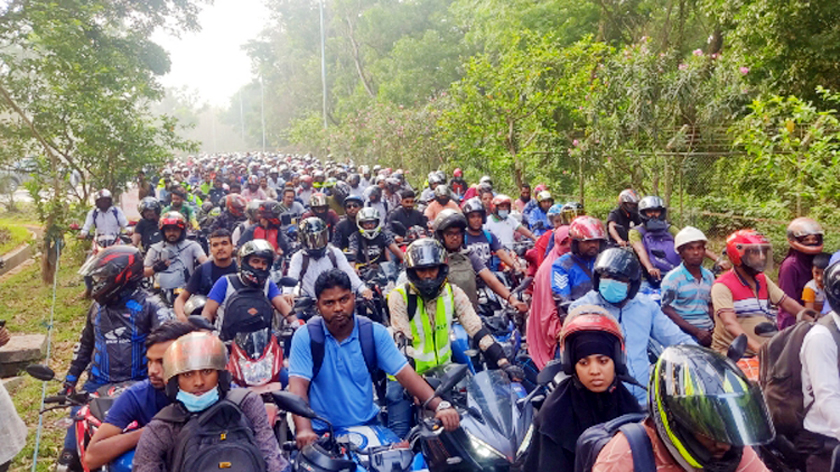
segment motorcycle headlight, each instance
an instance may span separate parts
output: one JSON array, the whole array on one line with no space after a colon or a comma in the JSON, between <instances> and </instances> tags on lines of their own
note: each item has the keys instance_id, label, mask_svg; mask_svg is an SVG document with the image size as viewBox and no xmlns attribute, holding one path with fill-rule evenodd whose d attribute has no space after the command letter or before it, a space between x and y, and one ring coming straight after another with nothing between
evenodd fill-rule
<instances>
[{"instance_id":1,"label":"motorcycle headlight","mask_svg":"<svg viewBox=\"0 0 840 472\"><path fill-rule=\"evenodd\" d=\"M255 361L251 361L245 358L240 359L239 364L245 383L250 386L259 386L269 383L272 377L272 369L274 362L274 354L269 351L262 359Z\"/></svg>"},{"instance_id":2,"label":"motorcycle headlight","mask_svg":"<svg viewBox=\"0 0 840 472\"><path fill-rule=\"evenodd\" d=\"M478 456L484 458L489 458L496 457L505 460L509 460L506 456L482 440L476 437L467 430L465 428L465 431L470 441L471 446Z\"/></svg>"},{"instance_id":3,"label":"motorcycle headlight","mask_svg":"<svg viewBox=\"0 0 840 472\"><path fill-rule=\"evenodd\" d=\"M523 455L529 448L532 439L534 426L531 424L528 429L525 436L516 453L517 458Z\"/></svg>"}]
</instances>

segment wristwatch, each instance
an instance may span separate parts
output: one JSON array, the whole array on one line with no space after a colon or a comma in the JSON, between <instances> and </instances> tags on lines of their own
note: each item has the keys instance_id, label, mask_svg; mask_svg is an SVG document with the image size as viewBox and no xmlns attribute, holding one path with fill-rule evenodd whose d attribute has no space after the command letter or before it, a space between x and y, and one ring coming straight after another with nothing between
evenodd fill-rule
<instances>
[{"instance_id":1,"label":"wristwatch","mask_svg":"<svg viewBox=\"0 0 840 472\"><path fill-rule=\"evenodd\" d=\"M439 403L435 410L436 413L441 411L442 410L453 408L450 402L444 400Z\"/></svg>"}]
</instances>

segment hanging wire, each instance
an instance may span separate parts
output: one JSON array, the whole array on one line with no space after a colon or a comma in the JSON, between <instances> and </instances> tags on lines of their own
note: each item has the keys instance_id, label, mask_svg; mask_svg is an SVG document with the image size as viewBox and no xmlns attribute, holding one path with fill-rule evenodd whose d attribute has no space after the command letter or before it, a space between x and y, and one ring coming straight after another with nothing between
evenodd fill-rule
<instances>
[{"instance_id":1,"label":"hanging wire","mask_svg":"<svg viewBox=\"0 0 840 472\"><path fill-rule=\"evenodd\" d=\"M56 238L55 242L56 258L53 285L52 302L49 323L47 326L47 341L46 358L45 362L49 362L51 351L51 337L53 328L57 289L57 281L59 277L60 250L61 244L61 240ZM31 471L35 472L37 467L39 450L43 424L43 413L39 413L39 418L36 435ZM39 411L43 410L46 391L47 382L42 382L42 391ZM46 254L44 257L48 257Z\"/></svg>"}]
</instances>

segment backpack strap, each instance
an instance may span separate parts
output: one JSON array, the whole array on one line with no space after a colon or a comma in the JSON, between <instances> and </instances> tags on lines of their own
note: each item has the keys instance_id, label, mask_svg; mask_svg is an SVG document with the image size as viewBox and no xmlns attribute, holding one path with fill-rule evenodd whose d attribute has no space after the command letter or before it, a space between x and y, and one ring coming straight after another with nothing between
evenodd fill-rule
<instances>
[{"instance_id":1,"label":"backpack strap","mask_svg":"<svg viewBox=\"0 0 840 472\"><path fill-rule=\"evenodd\" d=\"M117 222L119 222L119 218L117 208L114 206L112 206L112 212L114 217Z\"/></svg>"},{"instance_id":2,"label":"backpack strap","mask_svg":"<svg viewBox=\"0 0 840 472\"><path fill-rule=\"evenodd\" d=\"M373 322L368 318L363 316L357 315L359 326L359 338L363 355L367 369L373 380L379 370L374 336L373 331Z\"/></svg>"},{"instance_id":3,"label":"backpack strap","mask_svg":"<svg viewBox=\"0 0 840 472\"><path fill-rule=\"evenodd\" d=\"M375 342L373 331L373 322L368 318L360 315L356 315L359 325L359 340L366 367L372 379L375 379L379 371ZM320 315L310 319L306 325L310 338L310 350L312 358L313 366L311 382L316 378L322 366L325 355L325 338Z\"/></svg>"},{"instance_id":4,"label":"backpack strap","mask_svg":"<svg viewBox=\"0 0 840 472\"><path fill-rule=\"evenodd\" d=\"M303 258L301 267L300 276L301 281L302 281L306 273L307 273L310 262L310 256L305 252L307 251L302 251L302 258Z\"/></svg>"},{"instance_id":5,"label":"backpack strap","mask_svg":"<svg viewBox=\"0 0 840 472\"><path fill-rule=\"evenodd\" d=\"M155 415L154 418L169 423L179 423L177 424L185 423L189 420L190 414L180 407L178 403L174 402L166 406Z\"/></svg>"},{"instance_id":6,"label":"backpack strap","mask_svg":"<svg viewBox=\"0 0 840 472\"><path fill-rule=\"evenodd\" d=\"M417 309L418 303L418 295L410 292L407 285L405 289L407 293L407 312L410 323L412 321Z\"/></svg>"},{"instance_id":7,"label":"backpack strap","mask_svg":"<svg viewBox=\"0 0 840 472\"><path fill-rule=\"evenodd\" d=\"M231 388L227 393L225 400L229 401L241 409L241 405L250 391L249 389L245 388Z\"/></svg>"},{"instance_id":8,"label":"backpack strap","mask_svg":"<svg viewBox=\"0 0 840 472\"><path fill-rule=\"evenodd\" d=\"M208 261L201 265L199 269L201 272L201 289L204 290L206 289L208 294L211 289L213 285L212 278L212 261Z\"/></svg>"},{"instance_id":9,"label":"backpack strap","mask_svg":"<svg viewBox=\"0 0 840 472\"><path fill-rule=\"evenodd\" d=\"M483 229L483 232L487 240L488 244L492 243L492 235L490 231L486 229Z\"/></svg>"},{"instance_id":10,"label":"backpack strap","mask_svg":"<svg viewBox=\"0 0 840 472\"><path fill-rule=\"evenodd\" d=\"M230 275L228 278L228 283L232 285L235 291L238 291L244 288L245 288L245 286L238 276L238 274L229 274Z\"/></svg>"},{"instance_id":11,"label":"backpack strap","mask_svg":"<svg viewBox=\"0 0 840 472\"><path fill-rule=\"evenodd\" d=\"M619 429L625 436L630 446L633 462L634 472L655 472L656 468L652 445L645 428L642 423L628 423L621 426Z\"/></svg>"},{"instance_id":12,"label":"backpack strap","mask_svg":"<svg viewBox=\"0 0 840 472\"><path fill-rule=\"evenodd\" d=\"M306 325L310 338L310 350L313 364L311 382L316 378L322 365L325 354L325 336L324 334L320 316L314 316L308 321Z\"/></svg>"},{"instance_id":13,"label":"backpack strap","mask_svg":"<svg viewBox=\"0 0 840 472\"><path fill-rule=\"evenodd\" d=\"M331 262L333 266L333 268L338 268L338 265L336 256L332 250L331 251L329 245L327 248L327 255Z\"/></svg>"}]
</instances>

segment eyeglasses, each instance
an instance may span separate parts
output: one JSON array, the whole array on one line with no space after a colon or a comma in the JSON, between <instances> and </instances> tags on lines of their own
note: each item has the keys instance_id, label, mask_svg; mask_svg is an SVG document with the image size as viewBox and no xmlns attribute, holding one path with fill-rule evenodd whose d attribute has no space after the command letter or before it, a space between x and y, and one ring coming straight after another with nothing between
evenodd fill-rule
<instances>
[{"instance_id":1,"label":"eyeglasses","mask_svg":"<svg viewBox=\"0 0 840 472\"><path fill-rule=\"evenodd\" d=\"M356 203L350 203L345 205L345 208L361 208L361 205L360 205Z\"/></svg>"},{"instance_id":2,"label":"eyeglasses","mask_svg":"<svg viewBox=\"0 0 840 472\"><path fill-rule=\"evenodd\" d=\"M445 231L443 234L444 237L451 238L458 237L462 236L462 232L459 228L458 230L450 231Z\"/></svg>"}]
</instances>

